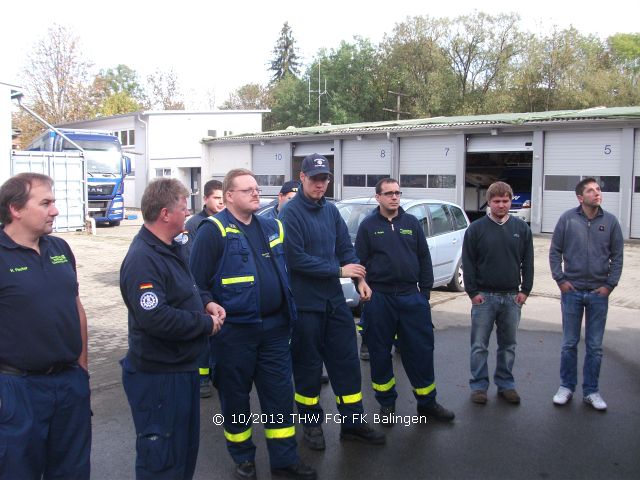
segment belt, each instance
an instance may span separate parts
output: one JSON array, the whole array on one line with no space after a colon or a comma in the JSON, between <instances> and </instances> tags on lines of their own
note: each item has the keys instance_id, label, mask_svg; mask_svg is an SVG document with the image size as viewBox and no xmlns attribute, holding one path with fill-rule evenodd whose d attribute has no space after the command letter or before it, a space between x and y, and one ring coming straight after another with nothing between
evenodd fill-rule
<instances>
[{"instance_id":1,"label":"belt","mask_svg":"<svg viewBox=\"0 0 640 480\"><path fill-rule=\"evenodd\" d=\"M75 367L76 363L60 363L53 365L47 369L39 370L22 370L6 364L0 364L0 374L3 374L19 376L47 375L51 375L60 373L64 371Z\"/></svg>"}]
</instances>

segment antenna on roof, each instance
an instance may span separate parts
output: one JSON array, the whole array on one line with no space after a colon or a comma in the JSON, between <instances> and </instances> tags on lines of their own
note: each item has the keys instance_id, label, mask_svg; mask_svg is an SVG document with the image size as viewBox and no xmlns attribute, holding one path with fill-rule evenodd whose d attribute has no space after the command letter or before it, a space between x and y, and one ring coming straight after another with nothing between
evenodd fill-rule
<instances>
[{"instance_id":1,"label":"antenna on roof","mask_svg":"<svg viewBox=\"0 0 640 480\"><path fill-rule=\"evenodd\" d=\"M321 118L321 99L322 95L327 95L326 82L326 78L325 76L324 89L323 91L320 90L321 84L321 63L318 59L318 90L311 90L311 79L309 76L308 83L308 87L309 97L308 104L310 107L311 101L311 93L318 93L318 125L322 125Z\"/></svg>"}]
</instances>

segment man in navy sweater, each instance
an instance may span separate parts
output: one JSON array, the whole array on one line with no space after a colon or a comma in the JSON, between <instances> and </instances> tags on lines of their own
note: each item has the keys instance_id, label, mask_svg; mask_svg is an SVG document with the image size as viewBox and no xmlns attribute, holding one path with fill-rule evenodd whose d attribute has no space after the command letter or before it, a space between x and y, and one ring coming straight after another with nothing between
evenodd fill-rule
<instances>
[{"instance_id":1,"label":"man in navy sweater","mask_svg":"<svg viewBox=\"0 0 640 480\"><path fill-rule=\"evenodd\" d=\"M187 213L186 199L190 192L178 180L165 178L153 181L146 188L141 201L144 224L132 242L120 269L120 290L128 311L129 347L126 357L121 361L123 372L123 384L131 409L137 435L136 450L136 479L189 479L193 477L198 452L200 419L198 366L197 361L208 342L208 337L218 332L225 317L224 309L213 302L203 304L197 287L188 267L188 260L184 245L174 241L174 237L182 231Z\"/></svg>"},{"instance_id":2,"label":"man in navy sweater","mask_svg":"<svg viewBox=\"0 0 640 480\"><path fill-rule=\"evenodd\" d=\"M280 214L287 236L285 250L292 288L298 311L298 319L294 327L291 345L295 386L295 400L304 428L304 440L310 449L325 450L325 442L321 425L324 420L323 410L320 404L321 376L323 361L336 397L337 408L341 415L341 438L355 440L370 444L385 444L385 435L370 428L364 420L362 403L361 378L354 321L342 292L339 277L363 279L365 268L359 264L345 223L334 204L327 202L324 196L330 179L329 161L322 155L313 154L303 158L301 175L301 192L285 205ZM366 297L368 293L361 289L360 293Z\"/></svg>"},{"instance_id":3,"label":"man in navy sweater","mask_svg":"<svg viewBox=\"0 0 640 480\"><path fill-rule=\"evenodd\" d=\"M400 206L401 192L397 181L390 178L379 180L375 188L379 207L360 224L356 239L356 252L366 270L366 281L372 292L370 302L367 306L367 325L366 338L370 356L372 384L377 399L381 406L380 414L385 424L392 425L397 395L391 355L390 353L395 336L402 352L402 362L413 388L419 415L443 421L452 421L455 415L437 403L433 361L434 337L429 302L430 290L433 285L432 262L423 229L416 217L406 213Z\"/></svg>"},{"instance_id":4,"label":"man in navy sweater","mask_svg":"<svg viewBox=\"0 0 640 480\"><path fill-rule=\"evenodd\" d=\"M489 384L487 361L489 339L495 323L497 327L497 363L494 375L494 381L498 389L498 394L508 402L514 404L520 403L520 397L516 389L512 370L515 359L516 335L521 315L521 309L531 291L533 283L533 246L531 230L525 222L509 215L513 193L511 187L503 182L495 182L488 188L486 196L491 212L486 216L472 223L465 233L462 256L465 290L472 301L471 320L471 352L470 356L471 378L471 401L478 404L486 404Z\"/></svg>"}]
</instances>

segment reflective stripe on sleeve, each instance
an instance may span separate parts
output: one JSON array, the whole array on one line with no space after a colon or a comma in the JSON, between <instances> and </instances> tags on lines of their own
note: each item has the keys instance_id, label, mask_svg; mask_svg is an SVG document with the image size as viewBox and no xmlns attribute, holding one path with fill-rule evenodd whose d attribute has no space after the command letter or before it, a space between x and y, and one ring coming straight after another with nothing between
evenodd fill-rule
<instances>
[{"instance_id":1,"label":"reflective stripe on sleeve","mask_svg":"<svg viewBox=\"0 0 640 480\"><path fill-rule=\"evenodd\" d=\"M283 243L284 239L284 233L283 226L280 220L276 219L277 224L278 222L279 232L279 237L271 241L269 245L272 249L277 245Z\"/></svg>"},{"instance_id":2,"label":"reflective stripe on sleeve","mask_svg":"<svg viewBox=\"0 0 640 480\"><path fill-rule=\"evenodd\" d=\"M209 375L210 371L210 369L208 368L199 368L199 373L201 376L205 376Z\"/></svg>"}]
</instances>

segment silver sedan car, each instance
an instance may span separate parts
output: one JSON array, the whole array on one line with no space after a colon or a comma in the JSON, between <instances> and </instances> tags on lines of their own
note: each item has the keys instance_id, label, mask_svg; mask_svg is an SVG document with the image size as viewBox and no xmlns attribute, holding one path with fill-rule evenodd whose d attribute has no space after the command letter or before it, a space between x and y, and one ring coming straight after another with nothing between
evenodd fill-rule
<instances>
[{"instance_id":1,"label":"silver sedan car","mask_svg":"<svg viewBox=\"0 0 640 480\"><path fill-rule=\"evenodd\" d=\"M453 203L440 200L402 198L400 205L406 212L415 216L422 224L429 248L432 260L434 277L434 287L446 286L453 291L464 291L462 268L462 245L465 232L469 224L469 220L461 207ZM347 225L351 239L354 244L359 225L363 219L370 214L378 204L373 196L339 201L336 205ZM347 305L357 310L360 304L359 295L352 280L344 277L341 281Z\"/></svg>"}]
</instances>

